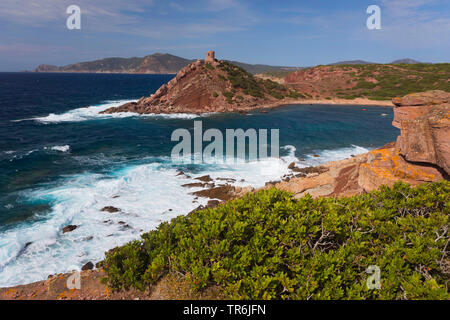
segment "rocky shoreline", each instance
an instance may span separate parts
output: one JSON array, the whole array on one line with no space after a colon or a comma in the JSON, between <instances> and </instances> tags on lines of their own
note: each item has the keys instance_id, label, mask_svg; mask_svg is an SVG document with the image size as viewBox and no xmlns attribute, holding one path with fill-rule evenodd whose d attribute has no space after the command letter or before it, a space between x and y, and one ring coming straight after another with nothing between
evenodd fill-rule
<instances>
[{"instance_id":1,"label":"rocky shoreline","mask_svg":"<svg viewBox=\"0 0 450 320\"><path fill-rule=\"evenodd\" d=\"M391 186L398 181L403 181L412 185L449 179L450 173L450 93L442 91L431 91L393 99L395 107L393 125L402 130L397 140L380 148L345 160L329 162L317 167L300 168L295 162L289 165L289 173L279 181L267 182L265 188L275 187L292 193L296 199L309 194L314 197L347 197L373 191L384 185ZM17 287L0 289L0 299L173 299L172 287L180 280L165 278L147 292L130 291L113 293L99 281L103 272L100 265L94 271L94 263L89 263L82 267L81 277L84 284L82 290L68 289L66 283L71 274L61 274L50 276L47 280ZM234 186L235 179L225 178L212 179L209 175L195 178L198 182L184 184L185 188L202 188L191 193L196 196L210 199L205 208L213 208L221 203L244 195L249 192L255 192L255 188ZM120 208L104 207L103 211L116 212ZM64 232L71 232L77 226L67 226ZM200 206L188 214L195 214L196 210L204 209L206 206ZM186 176L182 171L177 174ZM192 299L197 297L184 297Z\"/></svg>"}]
</instances>

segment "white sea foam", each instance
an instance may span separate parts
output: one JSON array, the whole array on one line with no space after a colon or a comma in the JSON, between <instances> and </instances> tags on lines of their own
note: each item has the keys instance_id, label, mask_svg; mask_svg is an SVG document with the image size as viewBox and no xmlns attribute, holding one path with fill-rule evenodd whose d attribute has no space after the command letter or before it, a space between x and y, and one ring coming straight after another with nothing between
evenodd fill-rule
<instances>
[{"instance_id":1,"label":"white sea foam","mask_svg":"<svg viewBox=\"0 0 450 320\"><path fill-rule=\"evenodd\" d=\"M324 150L320 151L315 154L311 154L306 156L304 160L297 163L300 165L315 166L320 165L326 163L330 161L337 161L349 158L354 155L357 155L369 152L370 150L366 148L354 145L352 147L336 149L332 150ZM320 157L315 157L316 154Z\"/></svg>"},{"instance_id":2,"label":"white sea foam","mask_svg":"<svg viewBox=\"0 0 450 320\"><path fill-rule=\"evenodd\" d=\"M176 169L161 169L159 163L128 168L109 176L94 174L86 174L68 179L63 185L49 189L42 189L31 192L27 197L32 201L51 200L51 212L46 215L44 221L19 226L15 229L4 232L0 237L0 287L27 283L44 279L50 274L78 269L88 261L98 261L103 258L104 251L138 237L141 232L153 229L162 221L166 221L180 214L184 214L205 203L206 199L200 199L198 203L193 203L194 197L188 193L193 191L180 186L184 183L189 183L184 178L176 176ZM102 212L101 209L106 206L120 207L121 212L117 213ZM80 226L72 232L62 234L62 228L70 224ZM176 200L172 195L177 195ZM118 223L122 221L126 224Z\"/></svg>"},{"instance_id":3,"label":"white sea foam","mask_svg":"<svg viewBox=\"0 0 450 320\"><path fill-rule=\"evenodd\" d=\"M52 113L43 117L37 117L17 120L13 120L13 122L29 121L31 120L46 124L68 122L77 122L116 118L139 117L151 117L169 119L194 119L203 116L207 116L214 113L204 113L199 115L195 114L182 113L176 114L140 114L129 112L125 112L109 114L100 114L100 112L112 107L117 107L130 102L135 102L138 100L120 100L116 101L106 101L102 104L74 109L64 113L58 114Z\"/></svg>"},{"instance_id":4,"label":"white sea foam","mask_svg":"<svg viewBox=\"0 0 450 320\"><path fill-rule=\"evenodd\" d=\"M51 150L63 152L68 152L70 150L70 146L69 145L65 145L63 146L55 146L51 147Z\"/></svg>"},{"instance_id":5,"label":"white sea foam","mask_svg":"<svg viewBox=\"0 0 450 320\"><path fill-rule=\"evenodd\" d=\"M163 221L167 221L178 215L187 213L210 199L202 198L196 199L191 193L201 188L182 188L182 184L199 181L193 178L208 174L214 179L221 178L235 179L235 185L261 187L268 181L280 179L288 171L287 166L293 161L300 162L295 156L295 147L286 145L287 155L279 159L271 158L253 162L238 161L234 164L201 164L195 174L187 172L192 178L177 175L179 169L166 159L157 163L137 165L117 170L108 175L88 173L70 177L58 186L30 191L25 198L35 202L50 202L52 210L35 222L21 225L0 234L0 287L12 286L46 279L48 275L80 269L82 265L89 261L97 262L103 258L105 251L139 237L142 232L154 229ZM308 157L302 165L313 165L315 161L333 160L362 152L366 149L355 146L347 149L324 151L320 153L320 158ZM61 229L68 224L79 226L74 231L63 234ZM115 213L101 212L105 206L114 206L122 211Z\"/></svg>"},{"instance_id":6,"label":"white sea foam","mask_svg":"<svg viewBox=\"0 0 450 320\"><path fill-rule=\"evenodd\" d=\"M11 162L13 161L22 159L38 151L37 149L33 149L33 150L17 152L16 151L11 153L6 153L6 154L10 155L14 155L8 160Z\"/></svg>"}]
</instances>

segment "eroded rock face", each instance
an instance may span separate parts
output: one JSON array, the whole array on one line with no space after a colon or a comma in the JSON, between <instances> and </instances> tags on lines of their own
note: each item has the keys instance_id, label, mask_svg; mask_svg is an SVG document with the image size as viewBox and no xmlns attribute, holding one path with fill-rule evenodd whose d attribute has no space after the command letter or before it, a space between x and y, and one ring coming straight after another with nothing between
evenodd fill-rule
<instances>
[{"instance_id":1,"label":"eroded rock face","mask_svg":"<svg viewBox=\"0 0 450 320\"><path fill-rule=\"evenodd\" d=\"M445 171L448 176L450 173L450 93L438 90L408 95L402 98L396 98L392 100L395 105L393 125L401 130L401 133L397 140L396 147L401 155L409 162L420 163L426 164L438 167Z\"/></svg>"}]
</instances>

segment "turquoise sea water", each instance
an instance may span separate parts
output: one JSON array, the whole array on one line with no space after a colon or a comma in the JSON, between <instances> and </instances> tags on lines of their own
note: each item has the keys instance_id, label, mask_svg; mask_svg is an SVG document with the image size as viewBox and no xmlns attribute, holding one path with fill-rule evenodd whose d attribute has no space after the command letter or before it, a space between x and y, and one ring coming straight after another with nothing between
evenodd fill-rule
<instances>
[{"instance_id":1,"label":"turquoise sea water","mask_svg":"<svg viewBox=\"0 0 450 320\"><path fill-rule=\"evenodd\" d=\"M240 185L260 186L285 174L289 163L295 160L301 167L349 157L394 140L399 132L391 126L393 114L391 108L358 106L287 106L272 110L267 114L256 111L246 115L237 114L181 115L150 115L140 116L133 114L99 115L98 111L152 94L162 84L168 82L174 75L137 75L0 73L0 287L22 284L44 279L50 274L78 269L86 262L101 260L104 251L138 237L141 232L154 228L161 222L190 211L208 199L196 199L182 184L194 182L176 174L182 170L193 177L209 174L213 177L234 177ZM225 133L225 129L280 129L281 159L268 159L265 165L271 168L265 177L260 174L260 163L240 163L234 166L209 164L179 165L171 161L170 152L175 143L170 141L171 133L178 128L193 129L193 120L202 121L204 130L215 127ZM112 205L122 210L118 213L101 212L102 207ZM77 229L70 233L62 234L62 228L69 224L78 225Z\"/></svg>"}]
</instances>

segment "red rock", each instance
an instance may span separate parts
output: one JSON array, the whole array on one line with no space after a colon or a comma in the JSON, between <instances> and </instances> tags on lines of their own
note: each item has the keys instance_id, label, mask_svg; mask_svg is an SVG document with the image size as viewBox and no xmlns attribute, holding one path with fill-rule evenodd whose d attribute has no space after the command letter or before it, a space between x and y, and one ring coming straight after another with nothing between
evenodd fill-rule
<instances>
[{"instance_id":1,"label":"red rock","mask_svg":"<svg viewBox=\"0 0 450 320\"><path fill-rule=\"evenodd\" d=\"M442 91L437 90L427 92L409 95L402 98L396 98L392 100L396 106L394 110L394 118L393 125L401 130L401 133L397 140L396 147L401 155L409 162L421 163L436 166L445 171L448 176L450 173L450 93Z\"/></svg>"},{"instance_id":2,"label":"red rock","mask_svg":"<svg viewBox=\"0 0 450 320\"><path fill-rule=\"evenodd\" d=\"M101 113L133 112L141 114L158 113L191 113L220 112L239 112L244 113L249 110L271 104L281 104L281 100L275 98L267 92L263 84L254 78L260 87L262 91L266 93L264 97L254 97L247 93L240 87L233 87L225 67L226 62L215 60L213 52L208 52L206 61L198 60L182 68L172 80L162 86L152 95L146 98L142 98L137 102L128 103L124 105L107 109ZM223 95L224 93L233 91L235 98L229 99ZM236 71L247 73L234 65ZM238 96L240 97L238 103L236 100ZM286 93L289 91L283 87ZM253 76L248 74L248 78Z\"/></svg>"}]
</instances>

